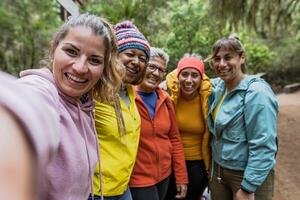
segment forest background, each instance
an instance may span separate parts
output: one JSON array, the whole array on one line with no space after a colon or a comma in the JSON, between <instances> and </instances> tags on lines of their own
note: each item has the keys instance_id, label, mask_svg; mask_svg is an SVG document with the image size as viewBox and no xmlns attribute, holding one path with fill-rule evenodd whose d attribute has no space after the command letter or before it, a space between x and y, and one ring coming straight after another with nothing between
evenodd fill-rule
<instances>
[{"instance_id":1,"label":"forest background","mask_svg":"<svg viewBox=\"0 0 300 200\"><path fill-rule=\"evenodd\" d=\"M263 1L257 0L85 0L81 0L80 12L89 12L108 19L113 24L125 20L132 20L142 32L146 35L152 46L163 48L170 56L169 72L175 68L178 61L185 53L196 53L205 58L210 54L213 43L221 37L226 37L232 33L237 33L246 48L248 74L264 73L267 81L271 83L274 89L278 91L286 84L300 82L300 0L267 0ZM63 22L60 16L60 6L56 0L0 0L0 69L17 76L20 71L29 68L39 68L41 65L40 61L47 57L50 41L54 33ZM206 62L206 71L211 77L215 76Z\"/></svg>"}]
</instances>

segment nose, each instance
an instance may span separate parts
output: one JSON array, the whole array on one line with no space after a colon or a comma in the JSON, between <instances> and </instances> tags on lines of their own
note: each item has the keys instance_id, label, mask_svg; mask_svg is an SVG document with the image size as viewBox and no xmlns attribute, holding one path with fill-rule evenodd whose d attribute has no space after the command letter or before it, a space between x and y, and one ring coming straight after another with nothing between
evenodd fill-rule
<instances>
[{"instance_id":1,"label":"nose","mask_svg":"<svg viewBox=\"0 0 300 200\"><path fill-rule=\"evenodd\" d=\"M139 59L138 56L135 56L133 57L131 62L136 65L139 63Z\"/></svg>"},{"instance_id":2,"label":"nose","mask_svg":"<svg viewBox=\"0 0 300 200\"><path fill-rule=\"evenodd\" d=\"M88 72L87 59L83 56L79 58L78 58L73 65L73 69L77 74L81 74L86 73Z\"/></svg>"},{"instance_id":3,"label":"nose","mask_svg":"<svg viewBox=\"0 0 300 200\"><path fill-rule=\"evenodd\" d=\"M220 61L219 66L222 66L220 67L225 66L226 66L227 62L222 58Z\"/></svg>"},{"instance_id":4,"label":"nose","mask_svg":"<svg viewBox=\"0 0 300 200\"><path fill-rule=\"evenodd\" d=\"M159 69L158 68L154 68L156 69L152 72L153 75L158 76L160 75Z\"/></svg>"},{"instance_id":5,"label":"nose","mask_svg":"<svg viewBox=\"0 0 300 200\"><path fill-rule=\"evenodd\" d=\"M188 75L185 81L188 82L192 82L192 78L191 75Z\"/></svg>"}]
</instances>

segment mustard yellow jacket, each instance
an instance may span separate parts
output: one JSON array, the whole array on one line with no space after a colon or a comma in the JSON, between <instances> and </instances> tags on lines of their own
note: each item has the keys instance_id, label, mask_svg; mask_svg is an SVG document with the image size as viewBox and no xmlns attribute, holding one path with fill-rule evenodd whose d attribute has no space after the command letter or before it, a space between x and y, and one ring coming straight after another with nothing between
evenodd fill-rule
<instances>
[{"instance_id":1,"label":"mustard yellow jacket","mask_svg":"<svg viewBox=\"0 0 300 200\"><path fill-rule=\"evenodd\" d=\"M203 158L207 171L209 168L211 158L211 154L209 144L209 136L210 136L207 123L208 112L209 110L208 98L211 93L211 85L210 80L208 76L204 74L199 92L202 104L202 110L205 121L205 131L203 137L202 148ZM167 75L166 79L167 83L167 86L171 93L171 98L174 103L175 107L179 98L181 98L179 84L177 76L177 70L175 69Z\"/></svg>"}]
</instances>

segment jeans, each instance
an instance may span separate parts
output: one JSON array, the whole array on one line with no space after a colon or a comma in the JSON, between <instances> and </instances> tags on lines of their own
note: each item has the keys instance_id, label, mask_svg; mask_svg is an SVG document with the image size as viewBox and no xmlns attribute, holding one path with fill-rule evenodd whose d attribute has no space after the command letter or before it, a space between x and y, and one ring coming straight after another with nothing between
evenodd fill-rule
<instances>
[{"instance_id":1,"label":"jeans","mask_svg":"<svg viewBox=\"0 0 300 200\"><path fill-rule=\"evenodd\" d=\"M214 200L230 200L234 199L234 197L235 193L239 190L241 186L240 185L243 179L243 171L239 171L227 169L223 168L215 163L214 162L213 176L209 184L211 192L211 199ZM255 193L255 200L272 200L273 195L274 183L274 170L271 170L269 174L266 179L260 187L258 187ZM219 175L221 179L221 180L216 179Z\"/></svg>"},{"instance_id":2,"label":"jeans","mask_svg":"<svg viewBox=\"0 0 300 200\"><path fill-rule=\"evenodd\" d=\"M104 200L132 200L132 198L131 193L129 189L127 189L123 194L115 196L104 196ZM101 197L97 195L94 195L94 200L101 200ZM88 200L92 200L92 196L90 195L88 199Z\"/></svg>"}]
</instances>

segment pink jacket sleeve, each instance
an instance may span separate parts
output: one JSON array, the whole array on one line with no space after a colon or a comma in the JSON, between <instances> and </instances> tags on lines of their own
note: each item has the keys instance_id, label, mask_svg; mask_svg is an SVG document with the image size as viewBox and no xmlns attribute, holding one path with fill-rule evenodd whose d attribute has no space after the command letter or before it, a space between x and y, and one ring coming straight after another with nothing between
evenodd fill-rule
<instances>
[{"instance_id":1,"label":"pink jacket sleeve","mask_svg":"<svg viewBox=\"0 0 300 200\"><path fill-rule=\"evenodd\" d=\"M0 72L0 105L8 110L19 122L34 152L36 159L36 168L37 188L38 196L43 193L43 177L46 167L58 146L59 136L59 117L51 107L47 106L41 98L26 88L16 82L14 77L8 75Z\"/></svg>"}]
</instances>

